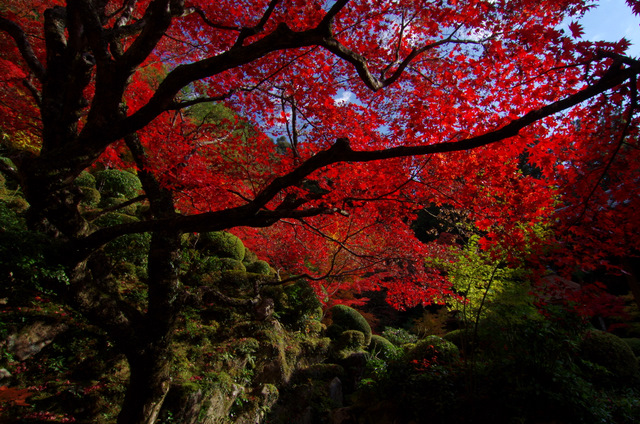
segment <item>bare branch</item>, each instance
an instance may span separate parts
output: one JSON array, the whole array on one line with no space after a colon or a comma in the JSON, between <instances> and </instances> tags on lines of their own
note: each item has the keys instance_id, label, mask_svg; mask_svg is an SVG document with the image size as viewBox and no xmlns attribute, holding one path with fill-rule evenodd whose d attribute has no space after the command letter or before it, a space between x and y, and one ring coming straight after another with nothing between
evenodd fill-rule
<instances>
[{"instance_id":1,"label":"bare branch","mask_svg":"<svg viewBox=\"0 0 640 424\"><path fill-rule=\"evenodd\" d=\"M332 23L335 18L340 11L345 7L349 0L337 0L332 6L326 14L320 23L319 28L326 28L331 32Z\"/></svg>"},{"instance_id":2,"label":"bare branch","mask_svg":"<svg viewBox=\"0 0 640 424\"><path fill-rule=\"evenodd\" d=\"M244 41L249 37L257 34L263 31L265 25L268 20L272 14L280 0L271 0L265 12L260 20L256 26L248 28L242 28L238 38L235 43L233 47L238 47L243 45Z\"/></svg>"}]
</instances>

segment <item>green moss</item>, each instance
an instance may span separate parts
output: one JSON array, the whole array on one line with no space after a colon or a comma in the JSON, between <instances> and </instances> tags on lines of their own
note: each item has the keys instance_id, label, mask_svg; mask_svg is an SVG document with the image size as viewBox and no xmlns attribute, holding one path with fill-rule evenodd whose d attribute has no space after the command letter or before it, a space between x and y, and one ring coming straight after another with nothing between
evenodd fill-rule
<instances>
[{"instance_id":1,"label":"green moss","mask_svg":"<svg viewBox=\"0 0 640 424\"><path fill-rule=\"evenodd\" d=\"M372 335L371 340L368 349L372 354L386 360L393 358L396 355L397 349L390 341L383 337L379 335Z\"/></svg>"},{"instance_id":2,"label":"green moss","mask_svg":"<svg viewBox=\"0 0 640 424\"><path fill-rule=\"evenodd\" d=\"M131 199L139 194L142 188L141 182L136 175L130 172L121 170L109 169L107 170L100 171L95 174L96 187L100 192L103 197L123 197L127 199Z\"/></svg>"},{"instance_id":3,"label":"green moss","mask_svg":"<svg viewBox=\"0 0 640 424\"><path fill-rule=\"evenodd\" d=\"M29 208L29 204L23 197L19 196L8 196L1 199L6 203L8 207L14 211L19 214L23 213Z\"/></svg>"},{"instance_id":4,"label":"green moss","mask_svg":"<svg viewBox=\"0 0 640 424\"><path fill-rule=\"evenodd\" d=\"M333 323L347 330L356 330L362 332L365 337L365 346L370 344L372 332L369 324L363 316L359 312L352 308L345 305L334 305L329 311Z\"/></svg>"},{"instance_id":5,"label":"green moss","mask_svg":"<svg viewBox=\"0 0 640 424\"><path fill-rule=\"evenodd\" d=\"M338 350L342 350L357 351L362 350L365 346L365 335L361 331L355 330L345 330L340 336L336 342L336 347Z\"/></svg>"},{"instance_id":6,"label":"green moss","mask_svg":"<svg viewBox=\"0 0 640 424\"><path fill-rule=\"evenodd\" d=\"M580 350L581 358L588 361L605 368L613 377L621 379L628 379L637 375L638 371L638 361L629 345L621 339L613 334L597 330L589 330L584 336L580 344Z\"/></svg>"},{"instance_id":7,"label":"green moss","mask_svg":"<svg viewBox=\"0 0 640 424\"><path fill-rule=\"evenodd\" d=\"M86 171L83 171L74 181L74 185L78 187L92 188L95 189L96 187L96 178L90 173Z\"/></svg>"},{"instance_id":8,"label":"green moss","mask_svg":"<svg viewBox=\"0 0 640 424\"><path fill-rule=\"evenodd\" d=\"M250 263L255 262L259 260L258 256L252 251L247 248L245 250L245 256L243 260L244 263L245 261L245 265L248 265Z\"/></svg>"},{"instance_id":9,"label":"green moss","mask_svg":"<svg viewBox=\"0 0 640 424\"><path fill-rule=\"evenodd\" d=\"M409 358L412 360L423 360L434 361L439 364L453 364L457 362L460 356L458 348L452 343L438 336L429 336L424 339L418 341L412 349L408 353Z\"/></svg>"},{"instance_id":10,"label":"green moss","mask_svg":"<svg viewBox=\"0 0 640 424\"><path fill-rule=\"evenodd\" d=\"M209 255L235 259L239 261L243 261L245 254L245 247L241 240L235 235L225 232L220 231L218 232L201 233L197 245L198 248Z\"/></svg>"},{"instance_id":11,"label":"green moss","mask_svg":"<svg viewBox=\"0 0 640 424\"><path fill-rule=\"evenodd\" d=\"M127 234L116 239L105 245L104 249L105 253L115 261L119 261L130 262L136 265L140 265L146 262L147 252L149 247L151 236L147 233L141 233L137 234ZM115 225L137 222L137 218L128 215L115 212L110 212L97 218L93 223L103 228Z\"/></svg>"},{"instance_id":12,"label":"green moss","mask_svg":"<svg viewBox=\"0 0 640 424\"><path fill-rule=\"evenodd\" d=\"M246 265L246 270L249 272L265 275L269 275L271 272L271 268L269 264L265 261L261 260L257 260Z\"/></svg>"},{"instance_id":13,"label":"green moss","mask_svg":"<svg viewBox=\"0 0 640 424\"><path fill-rule=\"evenodd\" d=\"M310 321L320 321L322 318L322 307L309 283L305 280L298 280L294 284L286 285L283 289L286 296L286 300L278 311L282 323L293 330L305 331Z\"/></svg>"},{"instance_id":14,"label":"green moss","mask_svg":"<svg viewBox=\"0 0 640 424\"><path fill-rule=\"evenodd\" d=\"M101 197L100 193L97 189L89 187L85 187L81 186L80 191L82 197L80 203L85 206L96 207L100 203Z\"/></svg>"},{"instance_id":15,"label":"green moss","mask_svg":"<svg viewBox=\"0 0 640 424\"><path fill-rule=\"evenodd\" d=\"M622 339L631 349L636 357L640 357L640 338L622 338Z\"/></svg>"},{"instance_id":16,"label":"green moss","mask_svg":"<svg viewBox=\"0 0 640 424\"><path fill-rule=\"evenodd\" d=\"M473 336L473 332L466 329L456 329L444 335L443 339L448 341L452 343L458 347L458 349L465 351L471 347Z\"/></svg>"},{"instance_id":17,"label":"green moss","mask_svg":"<svg viewBox=\"0 0 640 424\"><path fill-rule=\"evenodd\" d=\"M241 261L234 259L224 257L226 258L219 258L220 266L221 266L221 270L226 271L239 271L246 272L247 270L245 266Z\"/></svg>"},{"instance_id":18,"label":"green moss","mask_svg":"<svg viewBox=\"0 0 640 424\"><path fill-rule=\"evenodd\" d=\"M127 202L127 198L120 196L115 197L109 196L102 196L97 206L102 209L115 208L114 211L121 213L125 213L132 216L137 213L138 205L136 204L130 204L126 206L120 206Z\"/></svg>"},{"instance_id":19,"label":"green moss","mask_svg":"<svg viewBox=\"0 0 640 424\"><path fill-rule=\"evenodd\" d=\"M396 346L400 346L404 344L410 343L414 343L418 340L418 336L409 332L403 328L399 328L385 327L384 331L382 332L382 336Z\"/></svg>"}]
</instances>

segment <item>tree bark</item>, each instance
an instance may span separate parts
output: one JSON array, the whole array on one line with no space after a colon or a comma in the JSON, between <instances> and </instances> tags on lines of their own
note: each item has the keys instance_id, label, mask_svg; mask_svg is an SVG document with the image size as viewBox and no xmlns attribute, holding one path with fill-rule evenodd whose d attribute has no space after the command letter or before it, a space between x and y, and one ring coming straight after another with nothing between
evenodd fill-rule
<instances>
[{"instance_id":1,"label":"tree bark","mask_svg":"<svg viewBox=\"0 0 640 424\"><path fill-rule=\"evenodd\" d=\"M130 371L129 383L118 419L117 424L153 424L156 420L170 386L170 377L169 373L170 337L163 341L152 340L142 349L127 355Z\"/></svg>"}]
</instances>

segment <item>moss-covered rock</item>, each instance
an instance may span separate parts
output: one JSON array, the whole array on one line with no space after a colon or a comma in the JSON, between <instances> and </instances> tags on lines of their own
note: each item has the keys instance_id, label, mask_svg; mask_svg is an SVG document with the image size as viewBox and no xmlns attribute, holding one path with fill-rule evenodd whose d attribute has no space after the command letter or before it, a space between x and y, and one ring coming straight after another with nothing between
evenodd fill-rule
<instances>
[{"instance_id":1,"label":"moss-covered rock","mask_svg":"<svg viewBox=\"0 0 640 424\"><path fill-rule=\"evenodd\" d=\"M585 333L580 344L580 354L582 359L603 367L615 378L623 380L628 380L638 374L638 361L629 345L620 338L610 333L593 329Z\"/></svg>"},{"instance_id":2,"label":"moss-covered rock","mask_svg":"<svg viewBox=\"0 0 640 424\"><path fill-rule=\"evenodd\" d=\"M130 172L122 170L108 169L95 173L96 187L100 192L103 197L123 197L127 199L131 199L138 195L142 188L141 182L137 176Z\"/></svg>"},{"instance_id":3,"label":"moss-covered rock","mask_svg":"<svg viewBox=\"0 0 640 424\"><path fill-rule=\"evenodd\" d=\"M373 355L385 360L393 358L398 350L390 341L383 337L379 335L372 335L371 342L368 347L368 351Z\"/></svg>"},{"instance_id":4,"label":"moss-covered rock","mask_svg":"<svg viewBox=\"0 0 640 424\"><path fill-rule=\"evenodd\" d=\"M370 325L360 313L354 309L345 305L334 305L329 311L333 324L338 325L346 330L356 330L362 332L365 337L365 346L370 344L372 333Z\"/></svg>"},{"instance_id":5,"label":"moss-covered rock","mask_svg":"<svg viewBox=\"0 0 640 424\"><path fill-rule=\"evenodd\" d=\"M429 336L424 339L418 341L412 349L408 353L409 360L426 360L432 363L434 362L440 365L450 364L454 364L459 360L460 356L459 350L456 345L438 336Z\"/></svg>"},{"instance_id":6,"label":"moss-covered rock","mask_svg":"<svg viewBox=\"0 0 640 424\"><path fill-rule=\"evenodd\" d=\"M244 260L245 252L245 247L242 241L235 235L221 231L215 232L201 233L196 246L202 251L209 255L227 258L231 258L240 261Z\"/></svg>"}]
</instances>

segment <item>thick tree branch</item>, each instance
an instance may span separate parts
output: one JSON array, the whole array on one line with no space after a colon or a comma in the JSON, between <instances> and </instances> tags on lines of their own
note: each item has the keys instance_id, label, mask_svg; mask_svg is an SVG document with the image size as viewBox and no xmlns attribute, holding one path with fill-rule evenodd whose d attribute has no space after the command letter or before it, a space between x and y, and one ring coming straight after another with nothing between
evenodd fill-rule
<instances>
[{"instance_id":1,"label":"thick tree branch","mask_svg":"<svg viewBox=\"0 0 640 424\"><path fill-rule=\"evenodd\" d=\"M268 185L250 202L241 206L224 210L174 218L126 224L100 230L87 237L78 245L81 249L98 246L124 234L153 231L169 227L196 232L221 230L239 226L263 227L271 225L281 219L290 218L296 219L330 213L340 213L336 208L312 208L300 210L282 208L271 211L263 209L267 204L289 187L296 186L313 172L329 165L342 162L365 162L411 156L423 156L433 154L468 150L496 143L517 135L524 128L544 118L574 106L608 90L633 77L640 72L640 65L610 72L599 81L570 96L530 112L500 128L481 135L462 140L421 146L406 146L370 151L356 151L351 148L347 138L338 139L330 148L315 155L287 174L276 178Z\"/></svg>"},{"instance_id":2,"label":"thick tree branch","mask_svg":"<svg viewBox=\"0 0 640 424\"><path fill-rule=\"evenodd\" d=\"M263 31L265 25L268 20L272 14L280 0L271 0L269 4L267 9L258 23L254 27L246 28L242 28L242 29L234 45L234 47L242 46L245 40L249 37L257 34Z\"/></svg>"}]
</instances>

